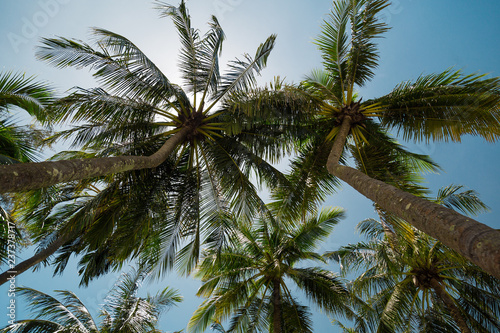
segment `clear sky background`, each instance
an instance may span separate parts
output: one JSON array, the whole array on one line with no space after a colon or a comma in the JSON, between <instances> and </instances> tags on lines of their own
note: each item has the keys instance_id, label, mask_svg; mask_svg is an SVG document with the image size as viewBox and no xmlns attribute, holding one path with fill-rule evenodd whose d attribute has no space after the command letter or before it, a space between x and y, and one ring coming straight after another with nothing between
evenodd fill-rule
<instances>
[{"instance_id":1,"label":"clear sky background","mask_svg":"<svg viewBox=\"0 0 500 333\"><path fill-rule=\"evenodd\" d=\"M0 0L0 69L4 71L25 72L52 83L62 95L70 87L78 86L89 88L96 85L88 71L68 69L60 70L34 59L35 48L41 37L61 36L89 41L89 27L100 27L124 35L141 48L163 71L173 82L179 82L177 68L179 41L174 27L170 19L160 19L150 0L21 0ZM392 6L384 11L383 18L392 28L379 43L381 59L375 79L359 92L365 99L386 94L399 82L414 79L420 75L443 71L451 66L467 73L487 73L491 76L500 76L498 35L500 31L500 2L493 0L474 1L460 0L394 0ZM191 0L187 2L195 27L205 32L211 13L217 16L227 36L224 46L222 64L244 53L253 54L260 43L273 33L278 35L277 44L259 81L262 85L278 74L289 82L298 82L313 69L321 67L320 55L311 41L319 34L321 23L333 5L331 0ZM461 143L404 143L416 152L428 154L445 169L440 175L427 175L428 186L436 193L439 188L451 184L460 184L479 192L480 196L491 209L491 213L481 215L478 220L495 228L500 228L498 216L500 209L500 178L498 174L500 158L500 144L487 143L478 138L468 137ZM94 314L105 294L119 275L113 273L94 282L87 288L78 288L75 259L62 276L52 277L50 268L22 274L15 283L48 292L56 289L68 289L74 291ZM326 201L325 205L341 206L347 210L347 216L320 250L332 250L360 239L354 233L355 225L363 219L375 216L370 202L346 186ZM160 328L165 331L175 331L184 328L190 315L201 301L194 294L200 283L180 278L173 273L167 276L158 284L145 284L143 288L154 293L161 286L168 285L179 288L185 299L180 306L163 315ZM6 285L0 288L0 328L6 323L8 298ZM329 319L318 313L315 318L315 332L336 332ZM17 319L27 319L27 311L18 298ZM18 253L22 257L27 257L30 253ZM174 0L168 2L174 5L179 4Z\"/></svg>"}]
</instances>

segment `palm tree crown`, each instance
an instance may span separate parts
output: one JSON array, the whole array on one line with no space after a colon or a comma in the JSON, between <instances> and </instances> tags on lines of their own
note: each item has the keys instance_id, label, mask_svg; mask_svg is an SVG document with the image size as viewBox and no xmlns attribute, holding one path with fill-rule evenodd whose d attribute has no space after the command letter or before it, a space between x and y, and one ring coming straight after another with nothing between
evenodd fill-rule
<instances>
[{"instance_id":1,"label":"palm tree crown","mask_svg":"<svg viewBox=\"0 0 500 333\"><path fill-rule=\"evenodd\" d=\"M346 182L385 210L405 220L471 260L495 276L500 277L500 232L454 211L409 194L405 188L397 188L397 179L392 179L390 185L384 182L390 178L382 169L369 171L364 167L369 159L377 159L376 165L382 166L391 162L390 157L399 158L413 155L413 162L424 168L431 169L435 168L425 157L412 154L396 144L388 133L395 132L404 139L418 142L439 141L460 141L463 135L479 135L489 142L498 140L500 133L500 78L489 78L476 74L466 75L459 71L449 69L437 74L422 75L415 80L401 83L385 96L364 101L355 91L363 89L373 76L379 57L375 41L389 29L379 18L379 13L390 4L388 0L338 0L322 27L322 31L316 42L322 55L324 69L312 72L297 90L297 94L306 94L318 105L315 113L307 104L306 115L300 118L293 112L294 119L301 119L295 124L303 129L299 147L304 163L296 163L294 174L304 174L304 166L316 171L325 166L330 174ZM355 156L359 170L346 166L347 152ZM381 146L385 149L363 149L370 145ZM309 133L309 140L304 144L305 132ZM473 236L461 231L474 230ZM324 173L316 173L317 177L325 177Z\"/></svg>"},{"instance_id":2,"label":"palm tree crown","mask_svg":"<svg viewBox=\"0 0 500 333\"><path fill-rule=\"evenodd\" d=\"M305 260L322 261L321 256L314 251L319 242L328 236L343 214L339 208L328 208L317 215L311 214L306 216L305 220L293 225L275 220L271 215L262 216L251 225L242 221L236 221L231 233L227 236L227 244L223 248L209 249L200 264L196 275L204 281L197 294L207 298L195 313L190 321L188 328L193 331L203 331L213 320L217 322L230 319L229 332L311 332L311 324L307 308L300 305L290 291L289 283L293 281L312 302L331 313L349 315L348 294L341 282L333 273L318 267L303 267L301 263Z\"/></svg>"},{"instance_id":3,"label":"palm tree crown","mask_svg":"<svg viewBox=\"0 0 500 333\"><path fill-rule=\"evenodd\" d=\"M230 95L246 90L255 83L255 77L265 66L276 37L272 35L258 47L254 57L248 55L230 62L226 72L221 73L219 59L225 34L214 16L209 24L209 31L203 35L191 26L191 18L183 0L178 7L157 1L157 6L161 15L172 19L181 40L180 67L184 88L171 82L160 70L138 47L125 37L104 29L92 29L95 40L94 46L78 41L64 38L44 39L43 45L37 52L38 57L58 67L90 68L102 86L92 89L77 88L75 92L60 100L52 106L53 121L70 121L77 125L71 129L60 133L52 139L74 137L74 144L86 149L109 150L104 156L115 156L110 158L49 162L36 165L5 168L0 175L5 178L0 188L2 192L24 190L44 187L61 182L107 175L123 171L156 167L174 152L190 154L191 165L199 165L201 159L216 158L203 151L207 146L222 145L228 141L224 131L235 121L234 117L223 118L223 103ZM136 156L129 149L138 145L153 145L161 143L152 156ZM252 152L266 153L263 143L246 148L234 147L244 141L244 134L232 142L234 148ZM28 184L23 183L23 176L37 174ZM280 146L286 145L286 141L274 140L274 144ZM220 152L231 151L231 147L217 147ZM116 157L127 153L133 156ZM48 176L39 176L47 172Z\"/></svg>"},{"instance_id":4,"label":"palm tree crown","mask_svg":"<svg viewBox=\"0 0 500 333\"><path fill-rule=\"evenodd\" d=\"M231 207L237 213L253 214L263 205L248 177L254 169L261 180L274 184L283 176L262 158L291 145L283 135L269 136L263 129L265 122L252 126L237 126L242 120L226 112L226 100L242 93L255 83L255 74L261 72L274 45L275 36L270 36L257 50L254 57L249 56L230 62L228 72L221 74L219 60L224 34L216 18L212 17L209 31L204 35L192 27L189 13L183 0L178 7L157 2L161 15L172 19L181 39L181 74L185 89L173 83L127 38L103 29L93 29L96 42L94 46L66 38L45 39L38 53L39 57L59 67L89 67L102 86L94 89L79 89L51 105L51 111L54 121L70 121L75 127L55 134L51 140L74 137L73 144L82 150L75 152L61 152L50 161L38 164L28 169L22 164L22 169L38 174L33 179L38 181L46 166L50 174L57 173L56 182L79 179L83 177L62 176L66 169L73 175L88 171L88 179L56 186L52 189L34 191L21 196L31 202L20 210L28 211L26 223L45 227L46 235L36 235L49 240L57 239L59 246L67 242L66 256L60 257L58 271L64 268L70 253L81 253L89 271L85 280L117 267L131 257L144 254L149 262L162 263L163 267L171 267L181 238L190 237L182 253L191 268L195 264L204 235L208 235ZM58 205L53 199L61 203L69 203L65 223L60 223L62 215L51 210ZM23 172L12 169L18 176L11 178L8 172L0 171L0 177L10 178L5 182L13 182ZM124 239L133 240L137 246L124 246ZM52 196L57 189L63 189L63 194ZM41 217L48 218L53 224L42 222Z\"/></svg>"},{"instance_id":5,"label":"palm tree crown","mask_svg":"<svg viewBox=\"0 0 500 333\"><path fill-rule=\"evenodd\" d=\"M18 293L28 299L32 308L39 312L35 319L20 320L0 330L2 333L13 332L79 332L83 333L96 332L116 333L121 332L157 332L156 325L160 315L163 310L174 305L183 299L175 290L168 287L153 296L141 297L137 296L137 291L145 275L140 271L136 271L129 274L124 274L108 294L104 301L104 305L100 311L101 322L97 323L90 314L88 310L76 295L69 291L57 291L60 300L42 292L28 288L19 288Z\"/></svg>"},{"instance_id":6,"label":"palm tree crown","mask_svg":"<svg viewBox=\"0 0 500 333\"><path fill-rule=\"evenodd\" d=\"M498 319L500 308L500 297L499 280L485 272L462 256L430 237L418 231L401 221L388 227L387 220L383 223L372 220L361 222L358 228L363 234L370 237L369 241L343 247L326 255L340 261L345 273L352 270L361 273L352 283L352 287L359 296L368 297L368 307L361 310L357 328L361 333L370 329L382 332L492 332L500 328ZM456 209L475 214L487 208L474 191L460 191L463 187L451 185L440 190L435 201Z\"/></svg>"}]
</instances>

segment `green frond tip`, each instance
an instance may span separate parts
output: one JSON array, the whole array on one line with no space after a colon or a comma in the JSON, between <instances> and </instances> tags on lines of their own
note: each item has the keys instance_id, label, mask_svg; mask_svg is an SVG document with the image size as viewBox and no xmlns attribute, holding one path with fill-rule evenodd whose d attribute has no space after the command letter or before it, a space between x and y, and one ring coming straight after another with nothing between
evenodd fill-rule
<instances>
[{"instance_id":1,"label":"green frond tip","mask_svg":"<svg viewBox=\"0 0 500 333\"><path fill-rule=\"evenodd\" d=\"M232 241L219 248L209 249L198 266L197 275L204 282L197 293L207 298L191 317L188 327L190 331L202 331L215 322L229 322L228 331L237 331L254 327L264 331L272 330L278 310L282 318L283 331L301 326L301 332L311 332L311 314L306 307L300 305L292 294L288 283L293 282L311 301L330 313L351 314L348 303L348 293L342 281L333 273L319 267L311 267L303 268L303 263L315 261L323 263L323 258L314 251L320 242L330 235L333 228L343 216L342 208L333 207L309 214L302 220L293 222L282 219L278 221L271 211L265 211L250 223L245 220L235 220L232 224ZM281 299L277 302L273 297L278 294ZM272 311L272 306L279 307Z\"/></svg>"}]
</instances>

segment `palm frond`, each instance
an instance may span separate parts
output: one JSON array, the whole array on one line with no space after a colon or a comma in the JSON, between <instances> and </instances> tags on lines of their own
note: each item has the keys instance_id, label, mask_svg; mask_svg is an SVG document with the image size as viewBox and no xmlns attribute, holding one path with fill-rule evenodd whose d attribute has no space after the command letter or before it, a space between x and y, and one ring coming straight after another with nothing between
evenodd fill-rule
<instances>
[{"instance_id":1,"label":"palm frond","mask_svg":"<svg viewBox=\"0 0 500 333\"><path fill-rule=\"evenodd\" d=\"M213 15L210 23L210 31L206 33L200 47L200 62L198 72L199 76L203 77L205 84L203 91L204 95L199 104L203 106L205 101L205 97L208 96L211 98L216 95L219 87L220 75L219 60L219 56L222 50L222 44L225 38L224 33L216 17Z\"/></svg>"},{"instance_id":2,"label":"palm frond","mask_svg":"<svg viewBox=\"0 0 500 333\"><path fill-rule=\"evenodd\" d=\"M70 327L78 331L83 332L89 330L95 329L95 323L89 318L88 311L81 303L79 299L73 294L65 294L64 296L69 303L70 304L66 304L49 295L34 289L23 287L25 288L18 288L17 292L28 300L32 309L38 312L37 319L43 319L57 323L62 326L66 327ZM72 312L75 310L83 310L83 312L79 314ZM82 323L81 319L85 319Z\"/></svg>"},{"instance_id":3,"label":"palm frond","mask_svg":"<svg viewBox=\"0 0 500 333\"><path fill-rule=\"evenodd\" d=\"M379 37L389 29L386 24L378 18L378 14L391 4L386 0L364 0L362 1L353 1L350 15L351 31L351 48L348 55L348 79L350 85L355 85L362 86L375 75L373 71L377 66L379 58L376 45L373 40Z\"/></svg>"},{"instance_id":4,"label":"palm frond","mask_svg":"<svg viewBox=\"0 0 500 333\"><path fill-rule=\"evenodd\" d=\"M40 148L42 145L42 141L49 131L38 129L33 126L19 126L10 118L0 119L0 164L24 163L36 161L40 156Z\"/></svg>"},{"instance_id":5,"label":"palm frond","mask_svg":"<svg viewBox=\"0 0 500 333\"><path fill-rule=\"evenodd\" d=\"M208 108L206 112L220 100L231 93L235 90L246 90L255 85L255 74L259 74L262 69L266 66L268 57L274 46L276 35L271 35L266 41L259 46L253 58L246 54L244 56L245 60L236 59L236 60L229 62L229 71L221 76L221 82L219 92L216 98Z\"/></svg>"},{"instance_id":6,"label":"palm frond","mask_svg":"<svg viewBox=\"0 0 500 333\"><path fill-rule=\"evenodd\" d=\"M49 115L44 108L53 100L53 94L52 89L48 84L35 81L35 77L26 77L25 74L9 72L0 73L0 112L5 112L9 107L14 106L22 108L39 121L46 124L49 120Z\"/></svg>"},{"instance_id":7,"label":"palm frond","mask_svg":"<svg viewBox=\"0 0 500 333\"><path fill-rule=\"evenodd\" d=\"M475 74L465 75L460 71L450 69L440 73L421 76L415 80L402 83L395 88L387 95L372 101L383 105L385 110L381 119L382 125L390 129L395 129L405 140L424 141L460 141L462 136L467 134L482 137L489 141L496 141L500 134L499 111L500 93L500 78L486 78L482 75Z\"/></svg>"},{"instance_id":8,"label":"palm frond","mask_svg":"<svg viewBox=\"0 0 500 333\"><path fill-rule=\"evenodd\" d=\"M130 73L149 85L149 89L147 94L142 94L141 98L153 105L171 96L176 95L176 88L160 70L138 47L125 37L110 31L104 29L94 28L92 32L98 44L103 47L115 56L116 61L121 65L127 68ZM123 90L118 88L121 83L117 80L108 79L106 82L109 87L120 90ZM95 74L100 77L105 72Z\"/></svg>"},{"instance_id":9,"label":"palm frond","mask_svg":"<svg viewBox=\"0 0 500 333\"><path fill-rule=\"evenodd\" d=\"M339 108L344 104L343 98L343 94L342 87L337 77L329 71L317 69L312 71L305 79L301 84L302 87L312 95L312 97L321 101L329 102L334 107Z\"/></svg>"},{"instance_id":10,"label":"palm frond","mask_svg":"<svg viewBox=\"0 0 500 333\"><path fill-rule=\"evenodd\" d=\"M476 215L485 212L489 212L489 207L483 202L480 199L477 192L473 190L467 190L458 192L463 189L463 185L449 185L438 190L436 199L436 203L441 204L451 209L455 209L463 212L467 214Z\"/></svg>"},{"instance_id":11,"label":"palm frond","mask_svg":"<svg viewBox=\"0 0 500 333\"><path fill-rule=\"evenodd\" d=\"M101 42L97 42L98 49L94 49L91 45L80 41L63 38L42 39L43 46L39 47L36 53L37 57L59 68L72 67L79 69L87 67L94 71L94 76L106 87L112 90L115 94L125 96L129 98L141 98L148 101L153 105L168 103L169 98L178 94L178 87L171 84L145 56L142 52L124 37L102 30L95 30L97 35L102 34L106 38ZM113 52L124 48L128 49L125 54L114 54ZM150 65L149 70L143 71L145 65ZM110 50L106 49L105 44L110 46Z\"/></svg>"},{"instance_id":12,"label":"palm frond","mask_svg":"<svg viewBox=\"0 0 500 333\"><path fill-rule=\"evenodd\" d=\"M325 142L321 145L315 145L312 143L303 147L294 159L291 160L291 170L287 176L286 182L281 182L272 192L272 197L273 201L270 205L270 209L274 212L278 218L282 218L286 220L298 220L309 212L314 212L327 196L334 192L339 183L337 179L328 173L324 166L328 157L329 151L331 146L331 142Z\"/></svg>"},{"instance_id":13,"label":"palm frond","mask_svg":"<svg viewBox=\"0 0 500 333\"><path fill-rule=\"evenodd\" d=\"M185 4L184 0L182 0L178 7L173 6L157 0L157 8L160 12L160 17L170 17L173 21L181 41L182 47L180 53L180 65L182 76L188 88L187 91L192 93L195 95L203 89L205 81L203 77L199 75L199 70L201 66L199 57L200 53L199 49L202 44L200 37L199 31L191 27L191 18Z\"/></svg>"},{"instance_id":14,"label":"palm frond","mask_svg":"<svg viewBox=\"0 0 500 333\"><path fill-rule=\"evenodd\" d=\"M296 268L289 273L289 277L296 282L297 286L305 292L306 296L323 309L331 313L350 316L351 312L348 305L348 292L341 280L330 272L319 268L306 268L302 269Z\"/></svg>"},{"instance_id":15,"label":"palm frond","mask_svg":"<svg viewBox=\"0 0 500 333\"><path fill-rule=\"evenodd\" d=\"M328 19L323 22L321 35L317 38L316 43L320 50L323 60L323 64L325 68L336 82L334 83L339 86L339 90L341 95L340 101L343 102L344 98L342 97L344 92L347 88L347 78L349 47L349 38L347 30L349 19L350 1L346 0L333 2L334 9L330 12Z\"/></svg>"},{"instance_id":16,"label":"palm frond","mask_svg":"<svg viewBox=\"0 0 500 333\"><path fill-rule=\"evenodd\" d=\"M345 215L343 209L336 207L325 207L317 214L309 214L302 223L297 225L297 227L290 234L290 245L299 249L300 249L300 252L314 251L322 240L323 241L332 233L333 229ZM290 253L289 262L293 262L295 256ZM288 246L288 241L284 245ZM292 248L290 248L291 252L293 252Z\"/></svg>"}]
</instances>

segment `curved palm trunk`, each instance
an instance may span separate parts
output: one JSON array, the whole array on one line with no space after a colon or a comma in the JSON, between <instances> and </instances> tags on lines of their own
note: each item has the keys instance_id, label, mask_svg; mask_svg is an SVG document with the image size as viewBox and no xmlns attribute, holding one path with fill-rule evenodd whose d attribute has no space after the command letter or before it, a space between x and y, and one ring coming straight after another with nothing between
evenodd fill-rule
<instances>
[{"instance_id":1,"label":"curved palm trunk","mask_svg":"<svg viewBox=\"0 0 500 333\"><path fill-rule=\"evenodd\" d=\"M187 136L192 129L189 127L183 127L182 129L166 141L162 147L154 154L150 156L122 156L101 158L66 160L61 161L4 165L0 166L0 193L14 192L18 192L46 187L59 183L107 175L132 170L146 169L155 167L161 164Z\"/></svg>"},{"instance_id":2,"label":"curved palm trunk","mask_svg":"<svg viewBox=\"0 0 500 333\"><path fill-rule=\"evenodd\" d=\"M273 333L281 333L281 324L282 320L281 315L281 305L280 284L280 280L278 279L274 279L273 282L272 303L273 301Z\"/></svg>"},{"instance_id":3,"label":"curved palm trunk","mask_svg":"<svg viewBox=\"0 0 500 333\"><path fill-rule=\"evenodd\" d=\"M443 302L450 312L450 313L459 327L462 333L472 333L468 326L460 311L457 307L453 298L446 292L441 284L437 280L433 278L430 282L431 286L436 293L439 298Z\"/></svg>"},{"instance_id":4,"label":"curved palm trunk","mask_svg":"<svg viewBox=\"0 0 500 333\"><path fill-rule=\"evenodd\" d=\"M71 234L69 235L64 235L58 238L51 244L28 259L26 259L7 271L0 274L0 285L4 284L9 280L24 272L30 268L46 259L54 253L64 244L71 239Z\"/></svg>"},{"instance_id":5,"label":"curved palm trunk","mask_svg":"<svg viewBox=\"0 0 500 333\"><path fill-rule=\"evenodd\" d=\"M472 262L493 276L500 278L500 232L473 219L462 215L452 210L410 194L385 183L372 178L355 169L338 164L351 125L349 117L345 117L340 130L334 142L327 164L328 171L333 175L346 182L359 192L376 203L385 210L405 220L418 229L437 239L447 246L468 258Z\"/></svg>"}]
</instances>

